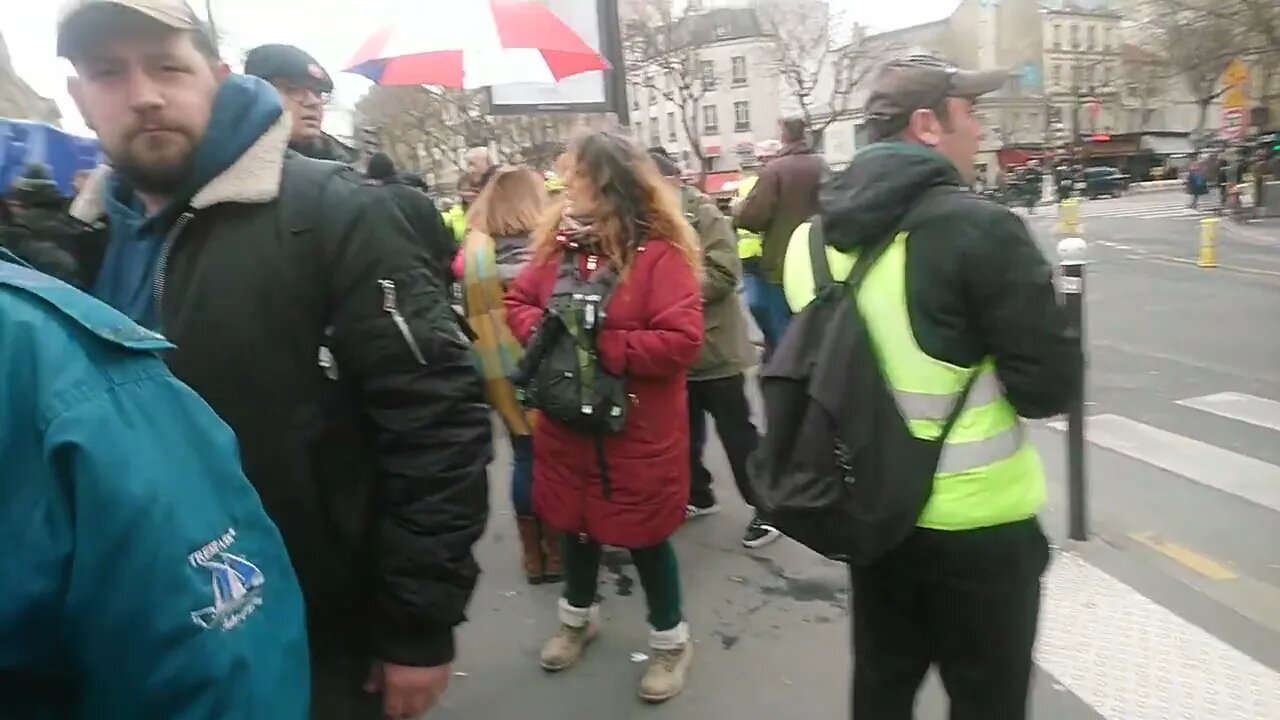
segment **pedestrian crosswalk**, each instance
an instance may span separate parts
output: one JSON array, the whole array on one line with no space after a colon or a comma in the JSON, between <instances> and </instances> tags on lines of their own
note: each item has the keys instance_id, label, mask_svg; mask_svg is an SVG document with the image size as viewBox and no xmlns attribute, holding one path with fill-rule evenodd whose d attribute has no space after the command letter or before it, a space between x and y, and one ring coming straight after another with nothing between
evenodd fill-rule
<instances>
[{"instance_id":1,"label":"pedestrian crosswalk","mask_svg":"<svg viewBox=\"0 0 1280 720\"><path fill-rule=\"evenodd\" d=\"M1280 673L1074 554L1063 552L1056 558L1045 579L1037 664L1106 720L1163 720L1167 718L1275 720L1280 717ZM1271 511L1280 511L1280 466L1110 412L1086 419L1086 440L1093 445L1176 474L1192 482L1240 498ZM1280 433L1280 401L1229 391L1179 400L1173 404L1247 426ZM1065 423L1055 421L1049 426L1065 430ZM1270 612L1280 616L1280 606Z\"/></svg>"},{"instance_id":2,"label":"pedestrian crosswalk","mask_svg":"<svg viewBox=\"0 0 1280 720\"><path fill-rule=\"evenodd\" d=\"M1081 201L1079 218L1083 219L1094 218L1163 219L1191 219L1210 216L1213 210L1207 206L1198 209L1188 207L1186 199L1166 196L1162 198L1149 200L1129 199L1102 199ZM1056 204L1037 208L1035 214L1031 214L1024 208L1019 208L1014 211L1031 219L1040 218L1057 219L1060 209Z\"/></svg>"}]
</instances>

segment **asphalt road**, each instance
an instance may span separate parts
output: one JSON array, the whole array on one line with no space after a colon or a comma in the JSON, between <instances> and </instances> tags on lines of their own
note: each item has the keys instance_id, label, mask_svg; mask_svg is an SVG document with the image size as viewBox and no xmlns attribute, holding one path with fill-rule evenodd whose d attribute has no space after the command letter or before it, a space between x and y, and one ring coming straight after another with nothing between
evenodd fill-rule
<instances>
[{"instance_id":1,"label":"asphalt road","mask_svg":"<svg viewBox=\"0 0 1280 720\"><path fill-rule=\"evenodd\" d=\"M1182 196L1093 202L1083 215L1091 251L1088 277L1090 542L1064 542L1066 497L1063 434L1049 423L1033 423L1032 434L1043 455L1052 485L1043 523L1059 547L1045 584L1032 713L1046 720L1280 719L1280 407L1280 273L1201 269L1183 261L1193 245L1199 218L1155 210ZM844 570L785 540L758 551L746 551L737 542L749 511L737 500L720 447L711 442L707 455L725 512L687 525L676 537L696 654L687 692L662 707L644 707L634 696L646 642L643 595L624 554L610 554L600 577L606 628L581 665L555 677L537 669L538 647L555 628L555 588L530 588L520 580L515 533L507 493L505 445L491 472L495 511L478 556L485 571L464 630L452 689L431 718L558 720L571 717L757 720L848 717L849 658L848 585ZM1261 225L1244 228L1255 235L1230 264L1248 270L1280 269L1280 232ZM945 696L932 678L917 703L920 720L945 718ZM1054 248L1053 220L1029 221L1048 253Z\"/></svg>"}]
</instances>

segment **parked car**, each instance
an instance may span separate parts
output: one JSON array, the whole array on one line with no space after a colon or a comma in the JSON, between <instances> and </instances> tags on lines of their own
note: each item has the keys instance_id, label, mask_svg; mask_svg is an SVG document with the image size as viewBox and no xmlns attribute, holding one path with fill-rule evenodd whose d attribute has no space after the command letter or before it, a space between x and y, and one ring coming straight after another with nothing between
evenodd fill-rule
<instances>
[{"instance_id":1,"label":"parked car","mask_svg":"<svg viewBox=\"0 0 1280 720\"><path fill-rule=\"evenodd\" d=\"M1083 174L1084 182L1083 195L1090 199L1095 199L1101 196L1106 195L1117 198L1122 196L1129 188L1130 177L1115 167L1099 166L1085 168Z\"/></svg>"}]
</instances>

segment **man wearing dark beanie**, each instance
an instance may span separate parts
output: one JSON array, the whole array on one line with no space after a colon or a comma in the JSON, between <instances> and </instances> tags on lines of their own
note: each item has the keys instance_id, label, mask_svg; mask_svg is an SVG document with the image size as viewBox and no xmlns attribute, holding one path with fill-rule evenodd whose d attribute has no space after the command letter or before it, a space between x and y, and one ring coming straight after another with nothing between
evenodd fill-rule
<instances>
[{"instance_id":1,"label":"man wearing dark beanie","mask_svg":"<svg viewBox=\"0 0 1280 720\"><path fill-rule=\"evenodd\" d=\"M245 74L262 78L277 88L292 119L290 148L309 157L328 160L345 160L345 153L341 152L334 141L322 131L325 106L334 87L331 77L311 55L296 46L280 44L267 44L252 49L245 58Z\"/></svg>"},{"instance_id":2,"label":"man wearing dark beanie","mask_svg":"<svg viewBox=\"0 0 1280 720\"><path fill-rule=\"evenodd\" d=\"M736 290L742 280L741 262L738 257L732 224L708 196L680 182L681 168L663 148L650 148L649 154L661 173L680 193L686 217L699 235L704 256L704 276L702 282L704 325L706 332L701 355L689 373L687 383L690 442L691 485L686 515L690 520L720 511L712 485L712 477L701 460L706 438L706 413L711 415L729 460L738 490L748 505L757 507L747 472L747 459L758 445L758 433L750 418L751 414L745 392L745 371L756 363L756 355L748 337L746 321ZM777 539L781 534L757 513L748 525L742 538L743 545L749 548L760 547Z\"/></svg>"}]
</instances>

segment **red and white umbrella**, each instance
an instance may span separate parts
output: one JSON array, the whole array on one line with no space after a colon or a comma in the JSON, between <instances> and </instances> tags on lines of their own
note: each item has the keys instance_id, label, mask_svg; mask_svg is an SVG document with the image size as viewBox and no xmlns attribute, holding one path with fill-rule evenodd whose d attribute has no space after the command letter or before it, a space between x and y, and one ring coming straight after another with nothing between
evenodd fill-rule
<instances>
[{"instance_id":1,"label":"red and white umbrella","mask_svg":"<svg viewBox=\"0 0 1280 720\"><path fill-rule=\"evenodd\" d=\"M513 83L553 84L566 77L610 68L606 61L546 6L528 2L504 2L500 0L455 0L414 4L422 13L417 18L412 11L397 16L396 22L373 35L354 56L344 71L362 75L381 85L433 85L470 89Z\"/></svg>"}]
</instances>

